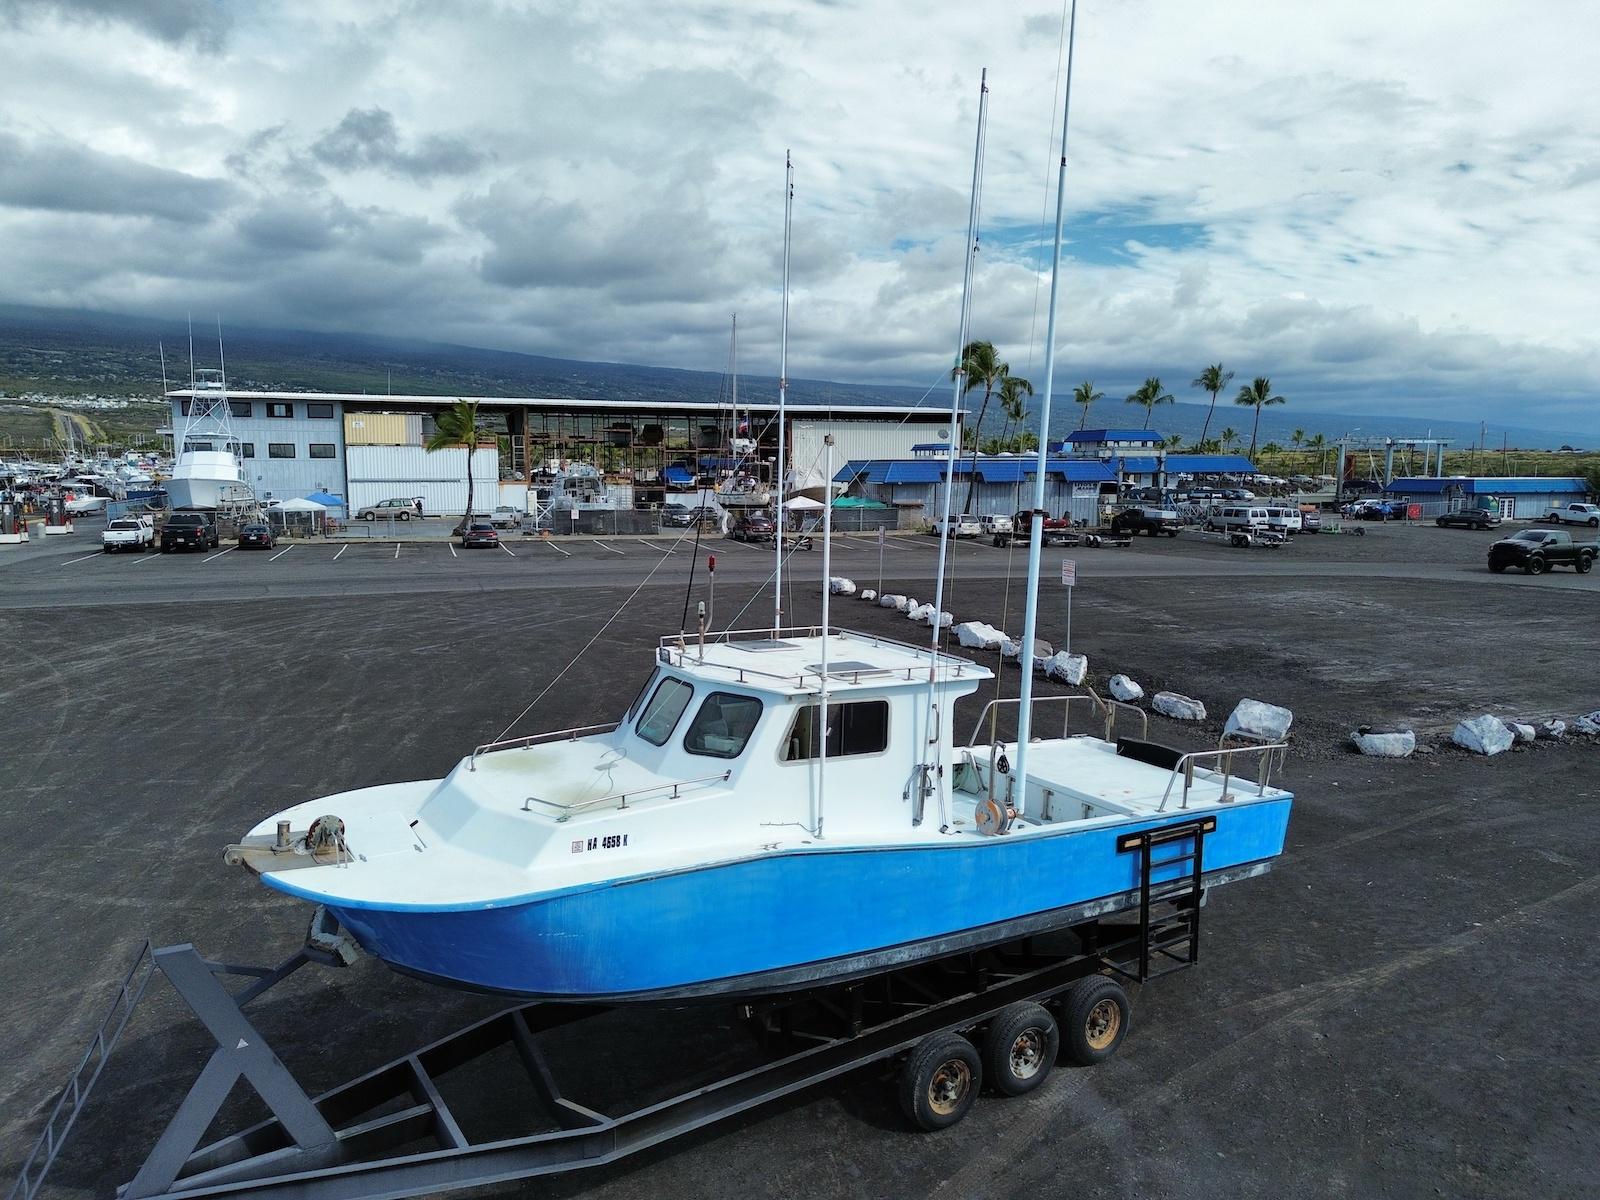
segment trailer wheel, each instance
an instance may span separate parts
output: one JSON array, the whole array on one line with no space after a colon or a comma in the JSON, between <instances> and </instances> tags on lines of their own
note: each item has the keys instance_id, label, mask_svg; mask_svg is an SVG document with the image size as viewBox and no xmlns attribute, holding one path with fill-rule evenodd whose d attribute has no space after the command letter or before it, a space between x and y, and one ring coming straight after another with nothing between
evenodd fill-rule
<instances>
[{"instance_id":1,"label":"trailer wheel","mask_svg":"<svg viewBox=\"0 0 1600 1200\"><path fill-rule=\"evenodd\" d=\"M1060 1036L1058 1023L1043 1006L1030 1002L1019 1002L1008 1006L995 1016L986 1033L983 1056L986 1077L997 1091L1008 1096L1020 1096L1041 1085L1052 1069L1059 1051Z\"/></svg>"},{"instance_id":2,"label":"trailer wheel","mask_svg":"<svg viewBox=\"0 0 1600 1200\"><path fill-rule=\"evenodd\" d=\"M948 1032L927 1036L916 1046L900 1071L899 1090L901 1106L911 1121L924 1131L937 1131L954 1125L966 1115L976 1098L982 1081L982 1064L977 1051L969 1041L957 1034Z\"/></svg>"},{"instance_id":3,"label":"trailer wheel","mask_svg":"<svg viewBox=\"0 0 1600 1200\"><path fill-rule=\"evenodd\" d=\"M1083 1065L1095 1065L1114 1054L1127 1031L1131 1014L1131 1005L1125 990L1113 979L1096 975L1078 981L1067 993L1061 1006L1068 1055L1073 1061Z\"/></svg>"}]
</instances>

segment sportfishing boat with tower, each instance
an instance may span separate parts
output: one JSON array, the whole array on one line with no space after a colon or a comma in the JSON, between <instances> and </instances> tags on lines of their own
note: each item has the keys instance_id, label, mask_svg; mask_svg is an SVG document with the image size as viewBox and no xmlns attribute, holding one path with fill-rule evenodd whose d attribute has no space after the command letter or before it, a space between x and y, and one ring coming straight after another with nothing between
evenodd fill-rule
<instances>
[{"instance_id":1,"label":"sportfishing boat with tower","mask_svg":"<svg viewBox=\"0 0 1600 1200\"><path fill-rule=\"evenodd\" d=\"M201 369L194 372L188 413L176 447L173 472L164 484L173 508L214 509L250 499L253 495L245 476L240 456L241 444L231 425L224 370L220 369Z\"/></svg>"}]
</instances>

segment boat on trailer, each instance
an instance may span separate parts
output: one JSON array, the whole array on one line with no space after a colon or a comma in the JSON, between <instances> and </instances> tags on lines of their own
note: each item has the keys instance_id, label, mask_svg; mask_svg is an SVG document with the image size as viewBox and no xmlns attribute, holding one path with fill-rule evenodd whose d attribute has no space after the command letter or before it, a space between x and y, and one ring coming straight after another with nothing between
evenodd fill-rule
<instances>
[{"instance_id":1,"label":"boat on trailer","mask_svg":"<svg viewBox=\"0 0 1600 1200\"><path fill-rule=\"evenodd\" d=\"M1207 887L1262 873L1281 850L1292 796L1267 781L1282 746L1249 746L1181 755L1134 736L1063 735L1033 743L1025 787L1010 773L1016 742L955 743L951 718L957 702L994 677L986 665L867 633L810 628L722 633L701 643L665 638L640 696L615 725L554 732L476 747L442 780L383 785L316 799L267 818L226 854L273 888L325 907L368 952L399 970L445 983L533 998L612 1002L755 995L839 981L917 960L997 943L1137 904L1141 870L1129 838L1203 815L1215 821L1204 837ZM1093 707L1102 733L1140 711L1082 695L1051 700ZM1158 886L1188 869L1178 846L1151 877Z\"/></svg>"}]
</instances>

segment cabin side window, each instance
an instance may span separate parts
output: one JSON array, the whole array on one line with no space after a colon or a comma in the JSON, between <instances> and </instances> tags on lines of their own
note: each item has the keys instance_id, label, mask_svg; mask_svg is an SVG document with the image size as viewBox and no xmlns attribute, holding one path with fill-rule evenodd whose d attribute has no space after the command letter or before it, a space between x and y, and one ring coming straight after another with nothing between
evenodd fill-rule
<instances>
[{"instance_id":1,"label":"cabin side window","mask_svg":"<svg viewBox=\"0 0 1600 1200\"><path fill-rule=\"evenodd\" d=\"M888 746L889 708L886 699L827 705L826 756L832 758L883 752ZM818 727L819 705L807 705L798 712L785 740L782 761L791 762L820 758L821 732Z\"/></svg>"},{"instance_id":2,"label":"cabin side window","mask_svg":"<svg viewBox=\"0 0 1600 1200\"><path fill-rule=\"evenodd\" d=\"M727 759L737 758L744 750L759 720L763 706L760 700L750 696L723 692L713 692L702 703L684 738L684 748L691 754Z\"/></svg>"},{"instance_id":3,"label":"cabin side window","mask_svg":"<svg viewBox=\"0 0 1600 1200\"><path fill-rule=\"evenodd\" d=\"M636 731L641 738L654 745L661 747L671 735L686 708L694 689L684 681L674 678L667 678L660 683L642 713L636 726Z\"/></svg>"}]
</instances>

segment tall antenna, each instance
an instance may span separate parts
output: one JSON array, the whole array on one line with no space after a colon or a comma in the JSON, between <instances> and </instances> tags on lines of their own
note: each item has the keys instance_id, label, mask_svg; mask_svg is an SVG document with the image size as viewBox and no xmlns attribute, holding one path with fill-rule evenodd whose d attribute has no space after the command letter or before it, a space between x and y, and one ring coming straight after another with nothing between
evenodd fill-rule
<instances>
[{"instance_id":1,"label":"tall antenna","mask_svg":"<svg viewBox=\"0 0 1600 1200\"><path fill-rule=\"evenodd\" d=\"M829 665L831 574L832 488L835 436L830 432L824 435L825 453L825 497L823 537L821 615L822 629L820 665L819 719L815 727L818 732L818 777L816 818L814 825L815 836L820 840L823 836L826 783L829 692Z\"/></svg>"},{"instance_id":2,"label":"tall antenna","mask_svg":"<svg viewBox=\"0 0 1600 1200\"><path fill-rule=\"evenodd\" d=\"M225 360L222 331L220 323L220 314L217 318L217 327L219 346L219 366L221 373L222 388L224 395L223 404L227 404L225 398L227 389Z\"/></svg>"},{"instance_id":3,"label":"tall antenna","mask_svg":"<svg viewBox=\"0 0 1600 1200\"><path fill-rule=\"evenodd\" d=\"M966 384L965 353L969 332L973 268L977 251L977 227L982 177L984 139L988 91L986 67L980 76L980 101L969 205L969 216L953 384L938 556L929 668L929 701L930 729L935 728L934 711L937 704L936 684L942 628L943 598L945 589L947 557L953 542L950 532L952 497L955 485L955 471L960 448L960 407Z\"/></svg>"},{"instance_id":4,"label":"tall antenna","mask_svg":"<svg viewBox=\"0 0 1600 1200\"><path fill-rule=\"evenodd\" d=\"M1031 727L1031 708L1033 685L1032 654L1036 628L1049 431L1056 347L1055 334L1057 320L1063 236L1069 113L1077 0L1072 0L1068 41L1053 255L1051 262L1051 282L1045 338L1044 385L1040 409L1040 429L1034 485L1033 513L1029 523L1029 552L1024 626L1022 635L1019 708L1015 764L1010 779L1022 781L1010 806L1020 815L1026 804L1027 777L1025 773Z\"/></svg>"},{"instance_id":5,"label":"tall antenna","mask_svg":"<svg viewBox=\"0 0 1600 1200\"><path fill-rule=\"evenodd\" d=\"M194 389L195 379L192 311L188 316L189 365L189 382L191 393Z\"/></svg>"},{"instance_id":6,"label":"tall antenna","mask_svg":"<svg viewBox=\"0 0 1600 1200\"><path fill-rule=\"evenodd\" d=\"M165 367L164 356L164 346L158 339L158 353L160 357L161 369L163 385L163 396L165 399L166 394L169 389Z\"/></svg>"},{"instance_id":7,"label":"tall antenna","mask_svg":"<svg viewBox=\"0 0 1600 1200\"><path fill-rule=\"evenodd\" d=\"M783 525L785 515L784 496L786 481L786 428L787 350L792 205L794 192L791 153L786 150L785 207L783 249L783 279L778 412L778 440L776 482L776 518L774 589L774 635L782 628L782 572L784 552Z\"/></svg>"}]
</instances>

